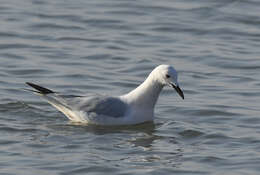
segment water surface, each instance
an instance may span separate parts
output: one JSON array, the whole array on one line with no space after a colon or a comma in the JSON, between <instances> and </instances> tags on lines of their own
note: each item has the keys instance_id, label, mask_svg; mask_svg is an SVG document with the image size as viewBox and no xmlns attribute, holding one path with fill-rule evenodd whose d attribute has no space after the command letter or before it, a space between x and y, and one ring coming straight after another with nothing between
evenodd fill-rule
<instances>
[{"instance_id":1,"label":"water surface","mask_svg":"<svg viewBox=\"0 0 260 175\"><path fill-rule=\"evenodd\" d=\"M78 0L74 1L42 0L2 0L0 7L0 113L0 173L8 175L21 174L33 175L38 174L197 174L258 174L260 170L260 119L259 115L260 89L260 25L259 2L254 0L240 1L236 0L216 1L205 0L191 1L162 1L148 0L134 1L130 0L92 1ZM60 92L73 94L96 93L119 95L130 91L142 82L152 69L160 64L172 64L179 72L179 82L185 93L184 102L171 88L165 88L161 95L155 110L156 118L154 124L148 123L135 126L119 127L103 127L87 126L71 123L59 112L36 96L20 89L27 87L24 83L29 80Z\"/></svg>"}]
</instances>

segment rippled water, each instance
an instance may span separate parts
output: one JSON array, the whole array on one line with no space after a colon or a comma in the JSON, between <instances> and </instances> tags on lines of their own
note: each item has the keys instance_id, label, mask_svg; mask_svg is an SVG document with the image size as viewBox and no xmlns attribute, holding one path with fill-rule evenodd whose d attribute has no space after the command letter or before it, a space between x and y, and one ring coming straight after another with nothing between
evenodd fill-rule
<instances>
[{"instance_id":1,"label":"rippled water","mask_svg":"<svg viewBox=\"0 0 260 175\"><path fill-rule=\"evenodd\" d=\"M259 114L260 90L260 16L259 10L260 2L255 0L230 0L166 1L145 0L135 1L129 0L93 1L77 0L73 1L43 0L1 0L0 9L0 129L0 173L8 175L19 174L35 175L42 174L185 174L259 174L260 154L260 118ZM125 93L136 87L149 73L158 64L173 64L179 72L179 81L185 93L184 102L171 88L166 88L161 95L155 110L156 118L154 125L150 123L126 127L101 127L78 125L71 123L59 112L36 96L21 90L26 87L24 82L29 81L35 82L60 92L75 94L94 92L117 95Z\"/></svg>"}]
</instances>

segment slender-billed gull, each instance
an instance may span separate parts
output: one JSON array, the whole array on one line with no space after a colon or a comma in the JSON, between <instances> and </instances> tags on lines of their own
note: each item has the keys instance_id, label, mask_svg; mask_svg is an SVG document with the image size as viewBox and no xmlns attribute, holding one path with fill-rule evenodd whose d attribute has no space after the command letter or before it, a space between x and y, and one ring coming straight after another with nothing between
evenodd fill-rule
<instances>
[{"instance_id":1,"label":"slender-billed gull","mask_svg":"<svg viewBox=\"0 0 260 175\"><path fill-rule=\"evenodd\" d=\"M163 87L167 85L174 88L180 96L184 99L184 94L180 88L177 80L178 76L177 72L172 66L166 65L159 65L152 71L144 82L135 89L124 95L118 96L91 95L85 96L79 96L63 95L43 87L37 85L32 83L27 82L28 85L34 88L33 92L40 96L67 116L71 121L87 123L101 125L126 125L142 123L148 121L153 121L154 117L154 108L157 101L159 95Z\"/></svg>"}]
</instances>

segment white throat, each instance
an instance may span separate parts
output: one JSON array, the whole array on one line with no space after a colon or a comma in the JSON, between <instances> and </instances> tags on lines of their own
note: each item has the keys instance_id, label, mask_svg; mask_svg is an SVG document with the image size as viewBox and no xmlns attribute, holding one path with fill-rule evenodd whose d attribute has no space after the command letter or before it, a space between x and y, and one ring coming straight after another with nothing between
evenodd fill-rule
<instances>
[{"instance_id":1,"label":"white throat","mask_svg":"<svg viewBox=\"0 0 260 175\"><path fill-rule=\"evenodd\" d=\"M158 98L161 91L164 85L159 81L157 76L156 71L152 71L145 81L135 89L128 93L128 94L121 96L126 99L127 99L127 103L137 105L142 108L147 109L151 109L153 110Z\"/></svg>"}]
</instances>

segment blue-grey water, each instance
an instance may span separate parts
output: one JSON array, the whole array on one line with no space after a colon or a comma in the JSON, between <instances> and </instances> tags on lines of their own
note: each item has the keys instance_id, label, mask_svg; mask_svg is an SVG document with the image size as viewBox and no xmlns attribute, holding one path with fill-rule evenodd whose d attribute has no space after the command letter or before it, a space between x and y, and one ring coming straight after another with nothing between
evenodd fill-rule
<instances>
[{"instance_id":1,"label":"blue-grey water","mask_svg":"<svg viewBox=\"0 0 260 175\"><path fill-rule=\"evenodd\" d=\"M0 0L0 7L0 175L24 174L28 175L103 174L206 174L251 175L260 173L260 29L260 0L186 0L165 0L161 1L151 0L101 0L97 1L75 0ZM179 82L185 94L185 100L181 99L173 89L165 88L160 97L155 110L156 117L154 124L148 123L135 126L109 127L86 126L70 123L65 116L33 94L23 91L26 86L24 82L31 81L60 92L78 95L86 93L99 93L113 95L118 95L128 92L142 82L152 69L159 64L171 64L179 71Z\"/></svg>"}]
</instances>

